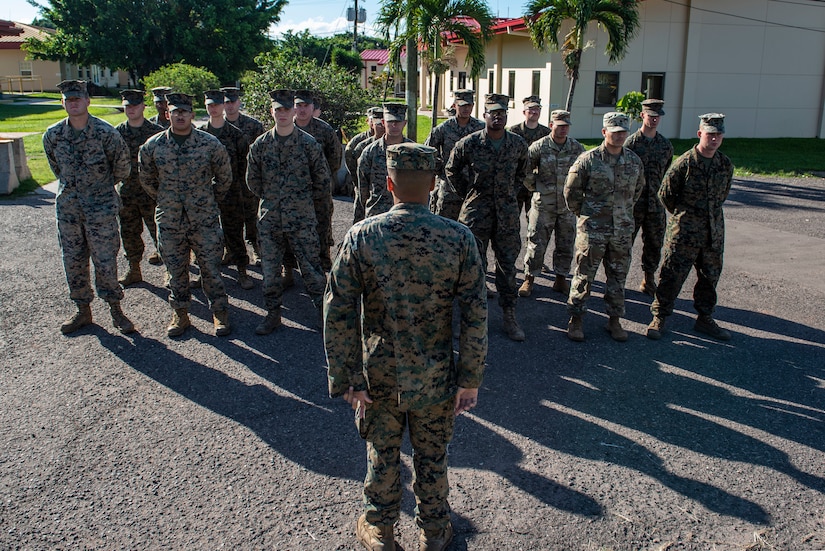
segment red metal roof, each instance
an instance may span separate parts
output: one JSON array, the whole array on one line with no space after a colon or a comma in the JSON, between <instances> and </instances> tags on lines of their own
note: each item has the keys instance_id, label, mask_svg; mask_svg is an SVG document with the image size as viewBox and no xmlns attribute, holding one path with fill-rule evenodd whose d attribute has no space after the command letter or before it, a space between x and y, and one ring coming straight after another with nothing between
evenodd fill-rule
<instances>
[{"instance_id":1,"label":"red metal roof","mask_svg":"<svg viewBox=\"0 0 825 551\"><path fill-rule=\"evenodd\" d=\"M366 62L375 62L381 65L385 65L388 63L389 55L389 51L385 49L368 49L361 52L360 55L361 59Z\"/></svg>"}]
</instances>

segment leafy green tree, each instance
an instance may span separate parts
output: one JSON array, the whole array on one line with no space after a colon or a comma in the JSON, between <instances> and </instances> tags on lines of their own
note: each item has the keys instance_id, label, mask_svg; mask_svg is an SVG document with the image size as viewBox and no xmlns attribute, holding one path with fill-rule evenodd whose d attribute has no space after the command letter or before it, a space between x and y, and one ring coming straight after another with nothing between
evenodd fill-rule
<instances>
[{"instance_id":1,"label":"leafy green tree","mask_svg":"<svg viewBox=\"0 0 825 551\"><path fill-rule=\"evenodd\" d=\"M331 37L318 37L311 34L307 29L296 33L289 29L276 42L276 48L284 54L289 56L310 59L314 59L320 66L335 62L333 58L335 49L348 52L352 52L352 36L347 33L339 33ZM358 36L359 47L366 49L380 49L389 47L387 42L377 38ZM352 62L348 61L342 66L355 66ZM356 53L359 62L361 57Z\"/></svg>"},{"instance_id":2,"label":"leafy green tree","mask_svg":"<svg viewBox=\"0 0 825 551\"><path fill-rule=\"evenodd\" d=\"M476 78L485 66L485 46L492 36L492 14L485 0L383 0L375 25L388 39L392 32L395 36L390 46L390 54L396 65L402 51L410 39L422 48L422 57L426 61L433 79L433 99L438 98L440 78L450 66L454 52L447 42L447 36L460 40L468 49L467 62L470 67L470 78ZM433 105L432 116L433 128L437 123L438 111ZM468 18L476 21L477 28L468 24Z\"/></svg>"},{"instance_id":3,"label":"leafy green tree","mask_svg":"<svg viewBox=\"0 0 825 551\"><path fill-rule=\"evenodd\" d=\"M646 98L642 92L635 91L631 91L618 100L616 105L617 111L625 113L629 115L631 119L637 122L641 122L641 112L643 108L642 103Z\"/></svg>"},{"instance_id":4,"label":"leafy green tree","mask_svg":"<svg viewBox=\"0 0 825 551\"><path fill-rule=\"evenodd\" d=\"M183 61L206 68L215 73L222 82L234 82L244 70L254 67L254 56L270 47L271 43L266 33L271 24L277 22L285 0L49 0L50 5L43 8L40 16L54 23L57 31L44 40L30 38L24 47L36 59L60 59L83 65L95 64L129 72L136 80L165 65Z\"/></svg>"},{"instance_id":5,"label":"leafy green tree","mask_svg":"<svg viewBox=\"0 0 825 551\"><path fill-rule=\"evenodd\" d=\"M323 98L321 117L335 128L341 128L350 136L357 130L361 116L372 99L369 92L361 87L357 76L333 64L321 66L315 60L297 59L277 50L257 57L258 70L247 72L241 80L244 91L244 106L245 110L269 126L275 125L270 113L270 100L269 91L276 89L306 89L315 91Z\"/></svg>"},{"instance_id":6,"label":"leafy green tree","mask_svg":"<svg viewBox=\"0 0 825 551\"><path fill-rule=\"evenodd\" d=\"M337 47L333 48L331 57L333 64L354 74L359 75L364 65L359 53L355 52L350 49L344 49Z\"/></svg>"},{"instance_id":7,"label":"leafy green tree","mask_svg":"<svg viewBox=\"0 0 825 551\"><path fill-rule=\"evenodd\" d=\"M182 63L177 63L162 67L146 76L143 81L147 91L154 87L165 86L171 87L174 91L189 94L195 96L194 102L197 106L204 107L203 93L207 90L220 88L220 82L216 75L201 67L196 67Z\"/></svg>"},{"instance_id":8,"label":"leafy green tree","mask_svg":"<svg viewBox=\"0 0 825 551\"><path fill-rule=\"evenodd\" d=\"M608 34L608 40L605 51L610 63L616 63L624 57L640 26L638 7L638 0L530 0L526 6L525 19L535 46L540 50L560 51L567 75L571 82L566 103L566 110L570 111L575 88L578 80L582 53L586 45L585 36L589 23L594 22ZM570 22L570 28L560 46L559 33L563 24Z\"/></svg>"}]
</instances>

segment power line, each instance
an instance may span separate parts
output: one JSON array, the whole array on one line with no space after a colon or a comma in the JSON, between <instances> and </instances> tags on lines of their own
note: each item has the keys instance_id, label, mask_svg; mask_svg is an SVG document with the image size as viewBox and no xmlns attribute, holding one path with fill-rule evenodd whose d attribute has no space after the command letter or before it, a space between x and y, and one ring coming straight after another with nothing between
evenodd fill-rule
<instances>
[{"instance_id":1,"label":"power line","mask_svg":"<svg viewBox=\"0 0 825 551\"><path fill-rule=\"evenodd\" d=\"M825 33L825 29L821 28L814 28L780 23L734 14L719 11L705 8L701 8L673 0L663 0L664 2L688 8L693 10L722 15L734 18L756 22L780 27L789 28L814 32ZM811 0L821 3L825 3L825 0Z\"/></svg>"}]
</instances>

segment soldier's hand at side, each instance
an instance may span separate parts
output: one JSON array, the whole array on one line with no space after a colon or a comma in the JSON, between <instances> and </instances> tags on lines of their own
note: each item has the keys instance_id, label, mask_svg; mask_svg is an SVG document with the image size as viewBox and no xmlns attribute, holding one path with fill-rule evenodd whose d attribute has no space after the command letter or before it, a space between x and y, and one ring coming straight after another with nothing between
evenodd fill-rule
<instances>
[{"instance_id":1,"label":"soldier's hand at side","mask_svg":"<svg viewBox=\"0 0 825 551\"><path fill-rule=\"evenodd\" d=\"M344 400L348 402L356 412L357 416L362 419L365 417L365 412L368 405L372 403L372 401L367 391L354 391L353 387L349 387L343 396Z\"/></svg>"},{"instance_id":2,"label":"soldier's hand at side","mask_svg":"<svg viewBox=\"0 0 825 551\"><path fill-rule=\"evenodd\" d=\"M468 389L459 387L457 392L454 413L457 416L466 411L468 411L477 405L478 397L478 389Z\"/></svg>"}]
</instances>

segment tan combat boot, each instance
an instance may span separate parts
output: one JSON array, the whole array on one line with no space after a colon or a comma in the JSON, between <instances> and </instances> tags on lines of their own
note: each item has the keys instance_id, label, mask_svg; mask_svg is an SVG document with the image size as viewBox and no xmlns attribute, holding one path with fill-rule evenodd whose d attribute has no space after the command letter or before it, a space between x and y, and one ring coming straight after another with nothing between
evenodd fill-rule
<instances>
[{"instance_id":1,"label":"tan combat boot","mask_svg":"<svg viewBox=\"0 0 825 551\"><path fill-rule=\"evenodd\" d=\"M109 305L114 327L122 333L126 334L134 332L135 330L134 324L126 317L122 310L119 302L110 302Z\"/></svg>"},{"instance_id":2,"label":"tan combat boot","mask_svg":"<svg viewBox=\"0 0 825 551\"><path fill-rule=\"evenodd\" d=\"M445 530L434 534L421 530L419 538L419 551L445 551L451 542L453 537L453 532L452 525L448 524Z\"/></svg>"},{"instance_id":3,"label":"tan combat boot","mask_svg":"<svg viewBox=\"0 0 825 551\"><path fill-rule=\"evenodd\" d=\"M282 325L280 306L279 308L268 311L267 315L255 329L256 334L261 335L265 335L269 334Z\"/></svg>"},{"instance_id":4,"label":"tan combat boot","mask_svg":"<svg viewBox=\"0 0 825 551\"><path fill-rule=\"evenodd\" d=\"M254 283L252 279L248 274L245 267L238 266L238 276L237 280L240 287L245 290L249 290L254 287Z\"/></svg>"},{"instance_id":5,"label":"tan combat boot","mask_svg":"<svg viewBox=\"0 0 825 551\"><path fill-rule=\"evenodd\" d=\"M526 274L524 281L518 290L518 297L528 297L531 295L534 284L535 277L530 274Z\"/></svg>"},{"instance_id":6,"label":"tan combat boot","mask_svg":"<svg viewBox=\"0 0 825 551\"><path fill-rule=\"evenodd\" d=\"M657 288L655 281L655 274L652 272L645 272L643 280L640 285L639 289L641 292L650 296L655 296Z\"/></svg>"},{"instance_id":7,"label":"tan combat boot","mask_svg":"<svg viewBox=\"0 0 825 551\"><path fill-rule=\"evenodd\" d=\"M283 276L282 285L283 290L293 287L295 285L294 276L294 271L291 267L283 266L282 275Z\"/></svg>"},{"instance_id":8,"label":"tan combat boot","mask_svg":"<svg viewBox=\"0 0 825 551\"><path fill-rule=\"evenodd\" d=\"M582 317L579 315L572 315L568 323L568 329L567 334L569 339L575 342L584 342L584 334L583 330Z\"/></svg>"},{"instance_id":9,"label":"tan combat boot","mask_svg":"<svg viewBox=\"0 0 825 551\"><path fill-rule=\"evenodd\" d=\"M118 281L121 286L126 287L133 284L143 282L139 259L134 260L130 258L129 263L129 268L125 274Z\"/></svg>"},{"instance_id":10,"label":"tan combat boot","mask_svg":"<svg viewBox=\"0 0 825 551\"><path fill-rule=\"evenodd\" d=\"M364 547L370 551L395 551L396 547L394 537L394 528L392 525L386 526L378 526L370 524L366 519L366 515L361 515L357 521L356 532L357 539Z\"/></svg>"},{"instance_id":11,"label":"tan combat boot","mask_svg":"<svg viewBox=\"0 0 825 551\"><path fill-rule=\"evenodd\" d=\"M225 336L231 334L231 328L229 322L228 310L225 309L221 310L217 310L213 312L213 323L215 330L215 336Z\"/></svg>"},{"instance_id":12,"label":"tan combat boot","mask_svg":"<svg viewBox=\"0 0 825 551\"><path fill-rule=\"evenodd\" d=\"M76 331L83 327L92 323L92 312L89 304L77 304L77 312L62 324L60 329L63 334L68 334Z\"/></svg>"},{"instance_id":13,"label":"tan combat boot","mask_svg":"<svg viewBox=\"0 0 825 551\"><path fill-rule=\"evenodd\" d=\"M619 316L610 316L606 329L610 334L612 339L616 340L618 342L626 342L628 338L627 332L623 329L621 325Z\"/></svg>"},{"instance_id":14,"label":"tan combat boot","mask_svg":"<svg viewBox=\"0 0 825 551\"><path fill-rule=\"evenodd\" d=\"M167 336L172 337L181 336L191 324L188 314L188 310L185 308L177 308L179 309L174 309L172 318L167 328Z\"/></svg>"},{"instance_id":15,"label":"tan combat boot","mask_svg":"<svg viewBox=\"0 0 825 551\"><path fill-rule=\"evenodd\" d=\"M556 274L555 279L553 286L554 290L566 296L569 296L570 287L564 275Z\"/></svg>"},{"instance_id":16,"label":"tan combat boot","mask_svg":"<svg viewBox=\"0 0 825 551\"><path fill-rule=\"evenodd\" d=\"M664 332L665 322L666 318L656 315L654 315L653 319L648 326L646 334L647 337L652 340L659 340Z\"/></svg>"},{"instance_id":17,"label":"tan combat boot","mask_svg":"<svg viewBox=\"0 0 825 551\"><path fill-rule=\"evenodd\" d=\"M520 342L525 340L525 334L517 322L515 316L515 307L513 306L503 308L503 320L504 330L508 337L512 340Z\"/></svg>"}]
</instances>

